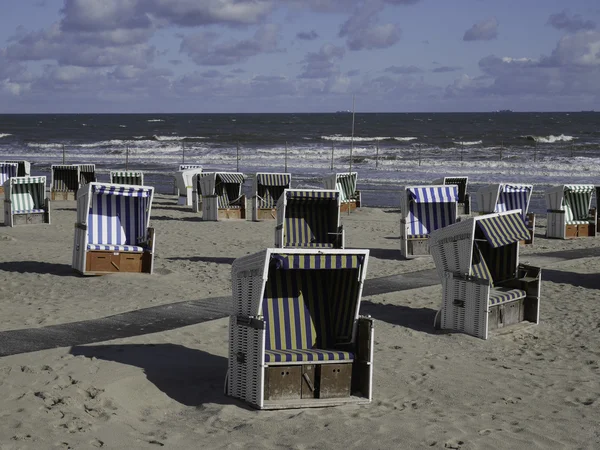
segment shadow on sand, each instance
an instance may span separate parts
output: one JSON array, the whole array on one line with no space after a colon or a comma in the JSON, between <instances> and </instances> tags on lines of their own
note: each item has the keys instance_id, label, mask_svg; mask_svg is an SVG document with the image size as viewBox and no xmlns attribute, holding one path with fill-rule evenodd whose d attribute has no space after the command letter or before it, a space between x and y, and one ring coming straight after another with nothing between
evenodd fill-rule
<instances>
[{"instance_id":1,"label":"shadow on sand","mask_svg":"<svg viewBox=\"0 0 600 450\"><path fill-rule=\"evenodd\" d=\"M9 262L0 262L0 271L24 273L48 274L60 276L78 276L71 266L72 265L30 261L13 261Z\"/></svg>"},{"instance_id":2,"label":"shadow on sand","mask_svg":"<svg viewBox=\"0 0 600 450\"><path fill-rule=\"evenodd\" d=\"M361 303L361 314L365 315L369 315L378 320L408 328L418 331L430 334L441 334L434 329L434 320L437 311L430 308L412 308L400 305L385 304L375 303L363 300Z\"/></svg>"},{"instance_id":3,"label":"shadow on sand","mask_svg":"<svg viewBox=\"0 0 600 450\"><path fill-rule=\"evenodd\" d=\"M166 259L171 260L186 260L192 262L205 262L230 265L234 262L236 258L220 257L210 257L195 256L191 257L171 257Z\"/></svg>"},{"instance_id":4,"label":"shadow on sand","mask_svg":"<svg viewBox=\"0 0 600 450\"><path fill-rule=\"evenodd\" d=\"M575 286L587 289L600 289L600 277L597 273L587 274L576 273L549 269L543 269L542 276L544 281L551 281L557 283L569 284Z\"/></svg>"}]
</instances>

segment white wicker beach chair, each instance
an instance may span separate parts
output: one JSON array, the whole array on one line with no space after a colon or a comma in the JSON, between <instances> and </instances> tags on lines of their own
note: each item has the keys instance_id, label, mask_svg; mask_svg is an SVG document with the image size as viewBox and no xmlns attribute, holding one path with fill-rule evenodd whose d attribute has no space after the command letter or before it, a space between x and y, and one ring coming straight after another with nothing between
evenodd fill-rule
<instances>
[{"instance_id":1,"label":"white wicker beach chair","mask_svg":"<svg viewBox=\"0 0 600 450\"><path fill-rule=\"evenodd\" d=\"M340 216L340 192L336 190L314 190L286 189L277 202L277 224L275 230L275 247L280 248L301 247L299 248L345 248L345 235Z\"/></svg>"},{"instance_id":2,"label":"white wicker beach chair","mask_svg":"<svg viewBox=\"0 0 600 450\"><path fill-rule=\"evenodd\" d=\"M139 171L111 171L110 176L111 184L133 185L144 186L144 176L143 172Z\"/></svg>"},{"instance_id":3,"label":"white wicker beach chair","mask_svg":"<svg viewBox=\"0 0 600 450\"><path fill-rule=\"evenodd\" d=\"M149 225L154 188L147 186L121 185L101 183L90 183L81 187L77 200L77 221L75 231L72 267L84 275L106 274L119 272L152 273L155 243L155 232Z\"/></svg>"},{"instance_id":4,"label":"white wicker beach chair","mask_svg":"<svg viewBox=\"0 0 600 450\"><path fill-rule=\"evenodd\" d=\"M471 211L471 205L470 194L467 192L468 188L468 176L454 176L452 177L444 177L433 181L433 185L456 185L458 188L458 194L457 215L470 215Z\"/></svg>"},{"instance_id":5,"label":"white wicker beach chair","mask_svg":"<svg viewBox=\"0 0 600 450\"><path fill-rule=\"evenodd\" d=\"M5 197L4 200L4 225L12 227L16 225L50 223L50 203L46 193L46 176L38 177L13 177L5 181L4 186Z\"/></svg>"},{"instance_id":6,"label":"white wicker beach chair","mask_svg":"<svg viewBox=\"0 0 600 450\"><path fill-rule=\"evenodd\" d=\"M7 180L13 177L17 177L18 171L18 164L15 162L0 162L0 193L4 193L4 185Z\"/></svg>"},{"instance_id":7,"label":"white wicker beach chair","mask_svg":"<svg viewBox=\"0 0 600 450\"><path fill-rule=\"evenodd\" d=\"M515 184L501 183L499 184L491 184L478 189L477 194L478 206L480 213L485 214L496 212L502 212L512 210L521 210L521 216L530 234L529 238L523 241L524 244L533 244L535 232L535 214L528 212L533 186L524 184Z\"/></svg>"},{"instance_id":8,"label":"white wicker beach chair","mask_svg":"<svg viewBox=\"0 0 600 450\"><path fill-rule=\"evenodd\" d=\"M194 168L190 169L184 169L179 171L175 173L175 178L178 195L178 205L192 206L193 192L193 182L194 176L202 173L202 168Z\"/></svg>"},{"instance_id":9,"label":"white wicker beach chair","mask_svg":"<svg viewBox=\"0 0 600 450\"><path fill-rule=\"evenodd\" d=\"M30 176L31 174L31 163L27 161L21 160L7 160L3 162L10 163L17 163L18 167L17 176L20 177Z\"/></svg>"},{"instance_id":10,"label":"white wicker beach chair","mask_svg":"<svg viewBox=\"0 0 600 450\"><path fill-rule=\"evenodd\" d=\"M401 255L405 258L429 255L429 234L434 230L448 226L456 222L457 212L458 186L454 185L433 185L431 186L407 186L402 194L401 203L401 218L400 223L401 237Z\"/></svg>"},{"instance_id":11,"label":"white wicker beach chair","mask_svg":"<svg viewBox=\"0 0 600 450\"><path fill-rule=\"evenodd\" d=\"M51 187L50 192L52 201L59 200L76 200L78 190L80 186L80 166L76 164L70 165L51 165Z\"/></svg>"},{"instance_id":12,"label":"white wicker beach chair","mask_svg":"<svg viewBox=\"0 0 600 450\"><path fill-rule=\"evenodd\" d=\"M225 219L246 219L246 196L242 194L242 189L245 177L243 173L219 172L212 172L196 175L195 192L193 195L193 210L197 212L201 209L203 221L215 221Z\"/></svg>"},{"instance_id":13,"label":"white wicker beach chair","mask_svg":"<svg viewBox=\"0 0 600 450\"><path fill-rule=\"evenodd\" d=\"M515 210L470 218L431 233L430 246L435 265L442 282L442 306L436 317L435 326L442 329L460 331L484 339L488 338L489 331L525 321L539 323L541 268L519 264L519 242L527 237L529 233L522 220L520 210Z\"/></svg>"},{"instance_id":14,"label":"white wicker beach chair","mask_svg":"<svg viewBox=\"0 0 600 450\"><path fill-rule=\"evenodd\" d=\"M369 403L372 398L373 356L373 319L359 316L362 290L367 268L369 250L268 249L255 254L236 259L232 267L232 294L233 305L229 328L229 357L225 391L228 395L242 400L259 409L275 409L331 406L354 403Z\"/></svg>"},{"instance_id":15,"label":"white wicker beach chair","mask_svg":"<svg viewBox=\"0 0 600 450\"><path fill-rule=\"evenodd\" d=\"M580 237L595 237L598 218L597 209L591 207L592 197L594 190L594 185L583 185L564 185L548 189L545 194L547 213L547 237L565 239Z\"/></svg>"},{"instance_id":16,"label":"white wicker beach chair","mask_svg":"<svg viewBox=\"0 0 600 450\"><path fill-rule=\"evenodd\" d=\"M284 190L291 188L291 174L287 173L257 173L254 182L252 202L252 220L276 219L276 205Z\"/></svg>"},{"instance_id":17,"label":"white wicker beach chair","mask_svg":"<svg viewBox=\"0 0 600 450\"><path fill-rule=\"evenodd\" d=\"M80 168L80 185L86 184L97 181L96 170L95 164L79 164Z\"/></svg>"},{"instance_id":18,"label":"white wicker beach chair","mask_svg":"<svg viewBox=\"0 0 600 450\"><path fill-rule=\"evenodd\" d=\"M325 189L336 189L340 191L340 207L342 212L346 212L349 210L353 210L361 206L361 192L356 189L357 183L357 172L351 172L347 173L340 173L332 174L324 178L323 182Z\"/></svg>"}]
</instances>

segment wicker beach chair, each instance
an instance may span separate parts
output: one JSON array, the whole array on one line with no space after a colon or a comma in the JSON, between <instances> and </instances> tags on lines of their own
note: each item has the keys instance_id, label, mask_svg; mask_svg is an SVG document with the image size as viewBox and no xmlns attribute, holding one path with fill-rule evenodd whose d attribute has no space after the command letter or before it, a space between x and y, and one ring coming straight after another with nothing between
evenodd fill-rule
<instances>
[{"instance_id":1,"label":"wicker beach chair","mask_svg":"<svg viewBox=\"0 0 600 450\"><path fill-rule=\"evenodd\" d=\"M50 223L50 203L46 193L46 176L38 177L13 177L5 181L4 186L5 197L4 200L4 225L12 227L16 225Z\"/></svg>"},{"instance_id":2,"label":"wicker beach chair","mask_svg":"<svg viewBox=\"0 0 600 450\"><path fill-rule=\"evenodd\" d=\"M178 196L178 205L192 206L193 192L193 182L194 176L202 173L202 168L183 169L175 173L175 178Z\"/></svg>"},{"instance_id":3,"label":"wicker beach chair","mask_svg":"<svg viewBox=\"0 0 600 450\"><path fill-rule=\"evenodd\" d=\"M431 233L430 246L435 265L442 282L442 306L436 317L435 326L442 329L460 331L484 339L488 338L489 331L526 321L538 324L539 318L541 268L519 264L519 242L529 236L529 230L525 227L519 210L515 210L470 218Z\"/></svg>"},{"instance_id":4,"label":"wicker beach chair","mask_svg":"<svg viewBox=\"0 0 600 450\"><path fill-rule=\"evenodd\" d=\"M546 237L553 238L567 239L579 237L591 237L596 236L596 230L598 219L597 208L591 208L592 197L594 190L594 185L578 185L565 185L551 188L546 191L545 196L547 212L547 230Z\"/></svg>"},{"instance_id":5,"label":"wicker beach chair","mask_svg":"<svg viewBox=\"0 0 600 450\"><path fill-rule=\"evenodd\" d=\"M50 192L52 201L61 200L76 200L78 190L80 186L80 165L75 164L71 165L51 165L51 187Z\"/></svg>"},{"instance_id":6,"label":"wicker beach chair","mask_svg":"<svg viewBox=\"0 0 600 450\"><path fill-rule=\"evenodd\" d=\"M242 192L242 187L245 179L244 174L240 173L222 172L211 172L196 175L196 193L193 197L193 208L197 213L201 208L203 221L215 221L225 219L246 219L246 197Z\"/></svg>"},{"instance_id":7,"label":"wicker beach chair","mask_svg":"<svg viewBox=\"0 0 600 450\"><path fill-rule=\"evenodd\" d=\"M80 185L86 184L97 181L97 178L95 168L95 164L79 164L80 168Z\"/></svg>"},{"instance_id":8,"label":"wicker beach chair","mask_svg":"<svg viewBox=\"0 0 600 450\"><path fill-rule=\"evenodd\" d=\"M429 234L434 230L448 226L456 222L457 212L458 186L454 185L434 185L430 186L407 186L402 194L401 203L401 218L400 222L401 254L404 258L429 255Z\"/></svg>"},{"instance_id":9,"label":"wicker beach chair","mask_svg":"<svg viewBox=\"0 0 600 450\"><path fill-rule=\"evenodd\" d=\"M196 164L180 164L178 170L180 171L192 169L202 169L203 167L202 165Z\"/></svg>"},{"instance_id":10,"label":"wicker beach chair","mask_svg":"<svg viewBox=\"0 0 600 450\"><path fill-rule=\"evenodd\" d=\"M229 328L229 346L228 373L225 389L227 395L240 399L259 409L276 409L332 406L353 403L369 403L372 397L373 355L373 319L359 316L363 283L366 275L369 250L268 249L255 254L236 259L232 266L232 293L233 305Z\"/></svg>"},{"instance_id":11,"label":"wicker beach chair","mask_svg":"<svg viewBox=\"0 0 600 450\"><path fill-rule=\"evenodd\" d=\"M101 183L90 183L81 187L77 200L77 222L75 226L75 232L72 267L83 275L109 274L119 272L152 273L155 242L155 232L149 225L154 188L147 186L120 185Z\"/></svg>"},{"instance_id":12,"label":"wicker beach chair","mask_svg":"<svg viewBox=\"0 0 600 450\"><path fill-rule=\"evenodd\" d=\"M18 165L17 177L23 177L30 176L31 174L31 163L27 161L21 160L7 160L3 162L10 163L17 163Z\"/></svg>"},{"instance_id":13,"label":"wicker beach chair","mask_svg":"<svg viewBox=\"0 0 600 450\"><path fill-rule=\"evenodd\" d=\"M336 190L312 190L286 189L277 202L277 224L275 230L275 247L280 248L301 247L299 248L345 248L345 236L340 216L340 192Z\"/></svg>"},{"instance_id":14,"label":"wicker beach chair","mask_svg":"<svg viewBox=\"0 0 600 450\"><path fill-rule=\"evenodd\" d=\"M477 192L478 205L480 213L484 214L521 209L521 216L530 234L529 238L523 241L524 244L533 244L535 232L535 214L528 212L533 186L524 184L513 184L502 183L498 184L492 184L480 188Z\"/></svg>"},{"instance_id":15,"label":"wicker beach chair","mask_svg":"<svg viewBox=\"0 0 600 450\"><path fill-rule=\"evenodd\" d=\"M142 186L144 185L144 176L143 172L139 171L111 171L110 176L111 184L133 185Z\"/></svg>"},{"instance_id":16,"label":"wicker beach chair","mask_svg":"<svg viewBox=\"0 0 600 450\"><path fill-rule=\"evenodd\" d=\"M466 191L468 191L468 176L454 176L452 177L445 177L438 179L433 182L434 185L456 185L458 188L458 195L457 214L462 216L466 215L470 215L471 211L471 207L470 194Z\"/></svg>"},{"instance_id":17,"label":"wicker beach chair","mask_svg":"<svg viewBox=\"0 0 600 450\"><path fill-rule=\"evenodd\" d=\"M361 192L356 189L357 183L357 172L351 172L349 173L338 173L325 177L323 181L325 189L336 189L340 191L340 207L342 212L346 212L349 210L353 210L361 206Z\"/></svg>"},{"instance_id":18,"label":"wicker beach chair","mask_svg":"<svg viewBox=\"0 0 600 450\"><path fill-rule=\"evenodd\" d=\"M254 182L252 202L252 220L257 221L267 219L276 219L276 208L277 202L285 190L291 188L291 174L287 173L257 173Z\"/></svg>"},{"instance_id":19,"label":"wicker beach chair","mask_svg":"<svg viewBox=\"0 0 600 450\"><path fill-rule=\"evenodd\" d=\"M0 193L4 193L4 185L6 181L13 177L16 177L18 173L18 164L15 162L0 162Z\"/></svg>"}]
</instances>

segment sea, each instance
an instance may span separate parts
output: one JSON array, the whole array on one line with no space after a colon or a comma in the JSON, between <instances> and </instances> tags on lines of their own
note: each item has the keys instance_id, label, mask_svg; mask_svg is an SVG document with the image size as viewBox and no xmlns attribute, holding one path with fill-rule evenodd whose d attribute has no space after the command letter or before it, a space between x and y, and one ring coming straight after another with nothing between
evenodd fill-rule
<instances>
[{"instance_id":1,"label":"sea","mask_svg":"<svg viewBox=\"0 0 600 450\"><path fill-rule=\"evenodd\" d=\"M445 176L469 176L469 191L474 201L477 188L490 183L525 183L534 185L530 212L545 213L543 193L550 186L571 183L600 184L600 112L583 112L527 113L503 111L485 113L364 113L208 114L40 114L0 115L0 159L23 159L32 162L32 175L46 175L50 181L50 165L56 164L95 163L99 181L108 181L110 170L143 170L146 184L155 186L157 193L173 194L173 175L181 163L202 165L205 171L239 171L247 175L246 193L250 193L252 177L258 172L291 172L293 188L322 188L322 178L333 172L356 171L364 205L378 207L399 207L401 190L407 185L427 185Z\"/></svg>"}]
</instances>

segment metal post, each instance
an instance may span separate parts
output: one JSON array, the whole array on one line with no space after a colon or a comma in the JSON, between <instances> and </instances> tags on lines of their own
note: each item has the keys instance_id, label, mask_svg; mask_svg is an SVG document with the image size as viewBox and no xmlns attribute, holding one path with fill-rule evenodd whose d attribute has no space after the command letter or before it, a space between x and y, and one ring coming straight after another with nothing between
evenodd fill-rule
<instances>
[{"instance_id":1,"label":"metal post","mask_svg":"<svg viewBox=\"0 0 600 450\"><path fill-rule=\"evenodd\" d=\"M331 169L333 172L334 168L334 144L332 141L332 145L331 160Z\"/></svg>"},{"instance_id":2,"label":"metal post","mask_svg":"<svg viewBox=\"0 0 600 450\"><path fill-rule=\"evenodd\" d=\"M352 125L351 142L350 152L349 173L352 173L353 151L354 138L355 118L355 96L353 95Z\"/></svg>"},{"instance_id":3,"label":"metal post","mask_svg":"<svg viewBox=\"0 0 600 450\"><path fill-rule=\"evenodd\" d=\"M533 141L535 142L534 147L534 162L538 161L537 160L537 141Z\"/></svg>"},{"instance_id":4,"label":"metal post","mask_svg":"<svg viewBox=\"0 0 600 450\"><path fill-rule=\"evenodd\" d=\"M503 158L503 141L501 141L500 154L500 160L504 159Z\"/></svg>"},{"instance_id":5,"label":"metal post","mask_svg":"<svg viewBox=\"0 0 600 450\"><path fill-rule=\"evenodd\" d=\"M421 166L421 144L418 144L418 165Z\"/></svg>"},{"instance_id":6,"label":"metal post","mask_svg":"<svg viewBox=\"0 0 600 450\"><path fill-rule=\"evenodd\" d=\"M461 143L460 157L461 165L463 161L464 145L464 141L461 141Z\"/></svg>"},{"instance_id":7,"label":"metal post","mask_svg":"<svg viewBox=\"0 0 600 450\"><path fill-rule=\"evenodd\" d=\"M65 146L66 145L62 144L62 163L65 164Z\"/></svg>"},{"instance_id":8,"label":"metal post","mask_svg":"<svg viewBox=\"0 0 600 450\"><path fill-rule=\"evenodd\" d=\"M287 173L288 169L288 149L287 140L285 143L285 168L284 172Z\"/></svg>"},{"instance_id":9,"label":"metal post","mask_svg":"<svg viewBox=\"0 0 600 450\"><path fill-rule=\"evenodd\" d=\"M126 149L126 157L125 170L128 170L128 161L129 151L129 147L127 144Z\"/></svg>"},{"instance_id":10,"label":"metal post","mask_svg":"<svg viewBox=\"0 0 600 450\"><path fill-rule=\"evenodd\" d=\"M182 164L186 163L185 162L185 141L182 140Z\"/></svg>"},{"instance_id":11,"label":"metal post","mask_svg":"<svg viewBox=\"0 0 600 450\"><path fill-rule=\"evenodd\" d=\"M240 160L239 153L239 141L236 146L236 171L239 172L239 158Z\"/></svg>"},{"instance_id":12,"label":"metal post","mask_svg":"<svg viewBox=\"0 0 600 450\"><path fill-rule=\"evenodd\" d=\"M376 168L378 168L379 154L379 142L376 142Z\"/></svg>"}]
</instances>

